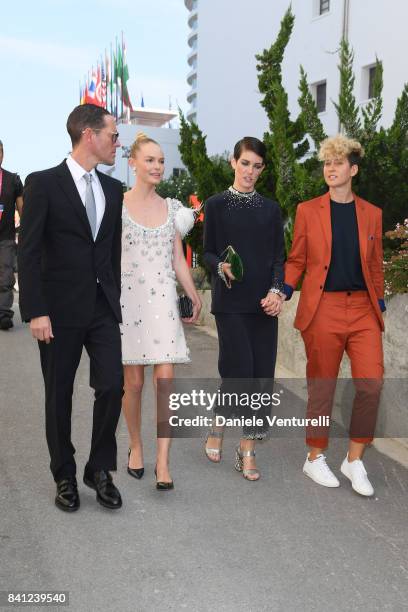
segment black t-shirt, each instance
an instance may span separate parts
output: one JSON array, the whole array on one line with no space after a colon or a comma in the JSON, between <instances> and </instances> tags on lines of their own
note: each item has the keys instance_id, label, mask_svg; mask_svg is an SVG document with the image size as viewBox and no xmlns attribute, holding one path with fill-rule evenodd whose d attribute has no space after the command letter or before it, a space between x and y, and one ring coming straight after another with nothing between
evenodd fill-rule
<instances>
[{"instance_id":1,"label":"black t-shirt","mask_svg":"<svg viewBox=\"0 0 408 612\"><path fill-rule=\"evenodd\" d=\"M2 182L0 196L0 203L3 207L0 222L0 240L15 240L15 221L16 199L23 194L23 186L20 177L16 174L7 171L2 168Z\"/></svg>"},{"instance_id":2,"label":"black t-shirt","mask_svg":"<svg viewBox=\"0 0 408 612\"><path fill-rule=\"evenodd\" d=\"M359 243L358 226L355 206L355 202L347 203L338 203L331 200L330 204L331 208L332 245L331 260L330 265L325 284L324 291L342 291L365 290L366 286L362 271Z\"/></svg>"}]
</instances>

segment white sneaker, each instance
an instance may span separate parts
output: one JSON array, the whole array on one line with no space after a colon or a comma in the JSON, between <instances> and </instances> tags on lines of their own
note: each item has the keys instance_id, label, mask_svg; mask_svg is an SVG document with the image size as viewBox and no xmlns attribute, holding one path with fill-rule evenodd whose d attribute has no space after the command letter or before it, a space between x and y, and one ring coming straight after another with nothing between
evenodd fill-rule
<instances>
[{"instance_id":1,"label":"white sneaker","mask_svg":"<svg viewBox=\"0 0 408 612\"><path fill-rule=\"evenodd\" d=\"M326 462L324 454L319 454L315 460L309 462L309 452L308 454L303 469L303 473L310 477L315 483L328 487L339 487L340 483L328 466Z\"/></svg>"},{"instance_id":2,"label":"white sneaker","mask_svg":"<svg viewBox=\"0 0 408 612\"><path fill-rule=\"evenodd\" d=\"M354 460L351 462L348 461L348 454L342 464L340 469L344 476L346 476L351 482L353 490L362 495L367 496L371 496L374 494L374 490L368 478L363 462L359 459Z\"/></svg>"}]
</instances>

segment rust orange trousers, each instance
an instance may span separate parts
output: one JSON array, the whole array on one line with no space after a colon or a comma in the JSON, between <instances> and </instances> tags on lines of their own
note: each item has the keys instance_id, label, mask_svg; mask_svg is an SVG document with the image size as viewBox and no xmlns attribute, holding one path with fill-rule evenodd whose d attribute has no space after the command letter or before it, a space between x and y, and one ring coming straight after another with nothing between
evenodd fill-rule
<instances>
[{"instance_id":1,"label":"rust orange trousers","mask_svg":"<svg viewBox=\"0 0 408 612\"><path fill-rule=\"evenodd\" d=\"M351 439L357 442L370 443L374 435L384 372L383 359L382 336L380 325L366 291L353 292L324 292L316 313L310 325L302 332L307 358L306 372L308 388L307 418L315 419L320 416L331 417L333 401L339 369L344 352L348 355L351 365L351 371L355 388L355 396L352 409L349 433ZM312 447L324 449L328 446L329 427L309 425L306 431L306 444Z\"/></svg>"}]
</instances>

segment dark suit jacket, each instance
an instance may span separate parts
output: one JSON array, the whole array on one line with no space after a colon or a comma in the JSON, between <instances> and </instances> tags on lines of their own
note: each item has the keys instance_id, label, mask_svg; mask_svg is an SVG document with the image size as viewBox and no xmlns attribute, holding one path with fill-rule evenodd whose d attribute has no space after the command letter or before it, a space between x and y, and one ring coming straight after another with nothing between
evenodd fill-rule
<instances>
[{"instance_id":1,"label":"dark suit jacket","mask_svg":"<svg viewBox=\"0 0 408 612\"><path fill-rule=\"evenodd\" d=\"M332 236L330 210L330 195L327 193L323 196L301 203L297 207L292 247L285 266L285 292L289 298L304 274L303 282L294 325L301 331L305 330L311 322L319 305L331 261ZM358 227L360 255L363 275L371 302L381 328L385 329L381 312L384 307L384 284L382 238L382 210L359 197L354 195Z\"/></svg>"},{"instance_id":2,"label":"dark suit jacket","mask_svg":"<svg viewBox=\"0 0 408 612\"><path fill-rule=\"evenodd\" d=\"M121 279L120 270L121 248L121 219L123 195L121 183L105 174L97 172L105 197L105 211L96 240L93 239L85 208L65 160L60 166L31 174L26 179L24 194L24 208L21 224L18 252L18 262L21 317L25 321L48 314L52 325L67 327L87 327L94 315L98 280L117 320L121 323L120 292Z\"/></svg>"}]
</instances>

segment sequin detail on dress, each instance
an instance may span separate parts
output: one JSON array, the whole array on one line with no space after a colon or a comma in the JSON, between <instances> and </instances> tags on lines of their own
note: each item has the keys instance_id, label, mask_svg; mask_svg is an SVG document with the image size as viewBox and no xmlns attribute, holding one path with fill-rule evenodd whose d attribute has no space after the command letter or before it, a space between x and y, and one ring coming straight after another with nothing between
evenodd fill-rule
<instances>
[{"instance_id":1,"label":"sequin detail on dress","mask_svg":"<svg viewBox=\"0 0 408 612\"><path fill-rule=\"evenodd\" d=\"M242 193L236 190L232 187L230 187L224 192L226 199L226 204L229 209L237 209L260 208L262 205L262 198L256 190L249 193Z\"/></svg>"},{"instance_id":2,"label":"sequin detail on dress","mask_svg":"<svg viewBox=\"0 0 408 612\"><path fill-rule=\"evenodd\" d=\"M175 214L182 204L177 200L167 198L168 213L166 222L155 228L147 228L134 221L130 216L124 204L122 216L122 281L121 302L123 322L121 326L122 350L122 362L126 365L166 363L185 363L190 361L189 350L186 344L182 323L178 314L175 272L172 267L172 262L175 233Z\"/></svg>"}]
</instances>

